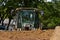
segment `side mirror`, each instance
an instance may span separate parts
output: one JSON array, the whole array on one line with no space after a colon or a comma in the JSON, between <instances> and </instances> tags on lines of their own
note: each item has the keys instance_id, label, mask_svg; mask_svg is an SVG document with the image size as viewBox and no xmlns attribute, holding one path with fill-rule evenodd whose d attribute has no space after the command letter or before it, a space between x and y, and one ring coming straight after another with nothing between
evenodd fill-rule
<instances>
[{"instance_id":1,"label":"side mirror","mask_svg":"<svg viewBox=\"0 0 60 40\"><path fill-rule=\"evenodd\" d=\"M44 15L44 11L41 10L40 12L42 16Z\"/></svg>"}]
</instances>

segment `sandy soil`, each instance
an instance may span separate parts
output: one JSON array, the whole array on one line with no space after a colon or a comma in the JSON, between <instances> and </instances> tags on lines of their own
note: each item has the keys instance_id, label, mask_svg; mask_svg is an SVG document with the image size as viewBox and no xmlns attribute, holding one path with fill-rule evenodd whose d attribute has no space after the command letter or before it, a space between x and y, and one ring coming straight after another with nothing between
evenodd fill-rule
<instances>
[{"instance_id":1,"label":"sandy soil","mask_svg":"<svg viewBox=\"0 0 60 40\"><path fill-rule=\"evenodd\" d=\"M43 30L45 31L39 30L34 30L36 31L32 30L34 31L11 31L13 32L9 31L0 31L0 40L50 40L50 38L52 35L54 31L55 30Z\"/></svg>"},{"instance_id":2,"label":"sandy soil","mask_svg":"<svg viewBox=\"0 0 60 40\"><path fill-rule=\"evenodd\" d=\"M60 40L60 26L57 26L54 31L53 35L50 40Z\"/></svg>"}]
</instances>

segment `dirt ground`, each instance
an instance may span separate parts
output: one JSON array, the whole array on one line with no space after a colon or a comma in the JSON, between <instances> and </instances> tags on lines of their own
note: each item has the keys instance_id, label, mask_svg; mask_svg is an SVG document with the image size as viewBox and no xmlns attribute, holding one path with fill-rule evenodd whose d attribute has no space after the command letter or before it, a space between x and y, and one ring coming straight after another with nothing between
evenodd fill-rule
<instances>
[{"instance_id":1,"label":"dirt ground","mask_svg":"<svg viewBox=\"0 0 60 40\"><path fill-rule=\"evenodd\" d=\"M49 39L52 40L60 40L60 26L57 26L54 31L53 36Z\"/></svg>"},{"instance_id":2,"label":"dirt ground","mask_svg":"<svg viewBox=\"0 0 60 40\"><path fill-rule=\"evenodd\" d=\"M54 31L53 29L48 29L50 30L43 30L45 31L39 30L37 30L33 31L35 30L29 31L11 31L13 32L9 31L0 31L0 40L50 40L51 37Z\"/></svg>"}]
</instances>

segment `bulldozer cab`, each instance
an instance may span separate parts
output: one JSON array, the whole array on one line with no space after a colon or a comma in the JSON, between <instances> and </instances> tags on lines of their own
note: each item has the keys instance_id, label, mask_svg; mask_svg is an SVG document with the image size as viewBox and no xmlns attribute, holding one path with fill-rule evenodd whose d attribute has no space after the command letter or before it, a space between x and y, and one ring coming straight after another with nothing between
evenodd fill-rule
<instances>
[{"instance_id":1,"label":"bulldozer cab","mask_svg":"<svg viewBox=\"0 0 60 40\"><path fill-rule=\"evenodd\" d=\"M32 30L38 28L39 24L39 20L37 10L36 8L18 8L16 9L16 13L17 19L16 17L17 21L17 28L21 28L23 30Z\"/></svg>"}]
</instances>

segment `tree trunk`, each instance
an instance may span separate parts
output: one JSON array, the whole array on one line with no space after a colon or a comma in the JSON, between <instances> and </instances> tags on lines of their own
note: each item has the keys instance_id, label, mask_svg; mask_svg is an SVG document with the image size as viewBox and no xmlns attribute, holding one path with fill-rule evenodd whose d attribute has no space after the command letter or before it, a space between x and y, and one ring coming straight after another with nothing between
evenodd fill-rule
<instances>
[{"instance_id":1,"label":"tree trunk","mask_svg":"<svg viewBox=\"0 0 60 40\"><path fill-rule=\"evenodd\" d=\"M10 26L11 19L9 17L9 22L7 27L7 31L9 28L9 24Z\"/></svg>"},{"instance_id":2,"label":"tree trunk","mask_svg":"<svg viewBox=\"0 0 60 40\"><path fill-rule=\"evenodd\" d=\"M1 17L2 25L3 26L4 25L3 22L3 20L4 22L3 17Z\"/></svg>"}]
</instances>

